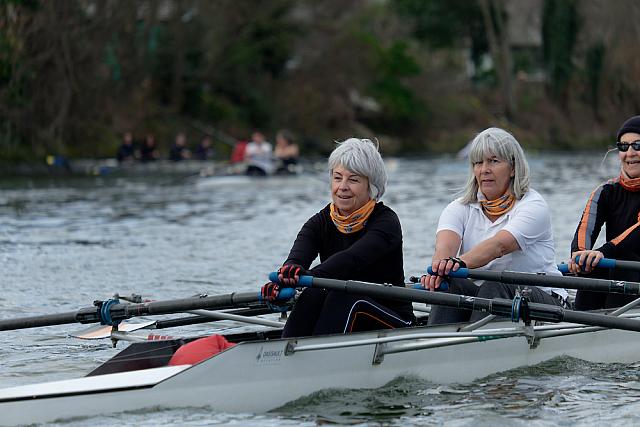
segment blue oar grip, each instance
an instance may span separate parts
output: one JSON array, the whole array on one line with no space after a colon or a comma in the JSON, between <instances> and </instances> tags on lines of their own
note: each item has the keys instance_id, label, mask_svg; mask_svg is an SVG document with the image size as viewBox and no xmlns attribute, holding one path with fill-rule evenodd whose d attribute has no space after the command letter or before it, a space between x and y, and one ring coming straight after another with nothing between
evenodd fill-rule
<instances>
[{"instance_id":1,"label":"blue oar grip","mask_svg":"<svg viewBox=\"0 0 640 427\"><path fill-rule=\"evenodd\" d=\"M602 258L595 267L596 268L605 268L612 269L616 267L616 260L614 259ZM569 273L568 264L562 263L557 266L560 272L564 274ZM579 256L576 258L576 262L579 262L580 257Z\"/></svg>"},{"instance_id":2,"label":"blue oar grip","mask_svg":"<svg viewBox=\"0 0 640 427\"><path fill-rule=\"evenodd\" d=\"M443 281L442 283L441 281L439 288L435 289L435 291L447 291L449 287L447 282ZM413 289L425 290L427 289L423 288L421 284L414 284Z\"/></svg>"},{"instance_id":3,"label":"blue oar grip","mask_svg":"<svg viewBox=\"0 0 640 427\"><path fill-rule=\"evenodd\" d=\"M608 268L615 268L616 266L616 260L614 259L602 258L599 262L597 266L597 267Z\"/></svg>"},{"instance_id":4,"label":"blue oar grip","mask_svg":"<svg viewBox=\"0 0 640 427\"><path fill-rule=\"evenodd\" d=\"M281 288L278 294L277 300L280 301L285 301L291 299L295 294L295 289L293 288Z\"/></svg>"},{"instance_id":5,"label":"blue oar grip","mask_svg":"<svg viewBox=\"0 0 640 427\"><path fill-rule=\"evenodd\" d=\"M434 290L439 291L448 291L449 287L449 286L447 282L443 280L440 284L440 286L436 289ZM434 276L432 268L430 266L428 267L427 268L427 273Z\"/></svg>"},{"instance_id":6,"label":"blue oar grip","mask_svg":"<svg viewBox=\"0 0 640 427\"><path fill-rule=\"evenodd\" d=\"M289 300L295 296L296 289L292 288L283 288L279 290L278 295L276 299L276 301L280 302L284 302ZM264 301L263 296L260 292L258 295L258 299L261 303L262 302Z\"/></svg>"},{"instance_id":7,"label":"blue oar grip","mask_svg":"<svg viewBox=\"0 0 640 427\"><path fill-rule=\"evenodd\" d=\"M468 278L469 274L469 270L470 269L461 267L458 270L454 271L450 271L447 277L458 278ZM431 275L435 275L430 265L428 268L427 266L427 273Z\"/></svg>"},{"instance_id":8,"label":"blue oar grip","mask_svg":"<svg viewBox=\"0 0 640 427\"><path fill-rule=\"evenodd\" d=\"M313 283L313 276L304 276L304 275L299 277L298 284L299 287L311 287ZM278 283L279 284L278 276L278 272L273 272L269 273L269 280L274 283Z\"/></svg>"}]
</instances>

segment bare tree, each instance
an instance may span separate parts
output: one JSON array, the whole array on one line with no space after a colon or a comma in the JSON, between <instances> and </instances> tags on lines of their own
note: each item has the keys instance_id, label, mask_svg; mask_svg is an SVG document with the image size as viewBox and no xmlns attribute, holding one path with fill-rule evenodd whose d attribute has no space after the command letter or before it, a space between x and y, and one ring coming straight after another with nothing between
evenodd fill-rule
<instances>
[{"instance_id":1,"label":"bare tree","mask_svg":"<svg viewBox=\"0 0 640 427\"><path fill-rule=\"evenodd\" d=\"M494 63L503 98L504 106L504 114L508 119L512 119L516 109L516 105L513 91L512 68L513 67L508 33L505 21L507 18L504 6L503 0L480 0L480 5L491 55Z\"/></svg>"}]
</instances>

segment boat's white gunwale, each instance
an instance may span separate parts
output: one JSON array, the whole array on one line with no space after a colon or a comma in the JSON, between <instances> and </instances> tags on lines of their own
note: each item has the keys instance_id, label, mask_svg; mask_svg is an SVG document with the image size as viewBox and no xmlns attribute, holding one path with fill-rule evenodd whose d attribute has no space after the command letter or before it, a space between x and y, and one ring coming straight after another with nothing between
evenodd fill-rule
<instances>
[{"instance_id":1,"label":"boat's white gunwale","mask_svg":"<svg viewBox=\"0 0 640 427\"><path fill-rule=\"evenodd\" d=\"M413 343L401 343L397 346L388 346L380 353L388 354L404 351L415 351L426 348L447 345L453 345L476 341L487 341L486 337L502 338L526 335L522 326L481 329L469 332L455 332L455 326L450 326L403 328L391 331L363 332L350 335L370 336L354 341L351 336L341 334L318 337L308 337L296 339L276 339L240 342L236 347L256 346L268 342L286 341L290 344L287 355L305 351L318 351L348 347L387 344L402 341L414 340L419 342ZM47 398L89 393L104 393L131 389L152 387L190 367L184 364L183 366L171 366L86 377L12 387L0 390L0 403L23 399ZM553 337L568 334L593 332L603 329L570 323L535 325L534 331L542 333L539 338ZM415 332L426 329L431 330L444 330L444 332ZM625 317L638 317L640 313L629 313ZM522 345L528 345L524 339ZM426 345L423 341L430 341Z\"/></svg>"},{"instance_id":2,"label":"boat's white gunwale","mask_svg":"<svg viewBox=\"0 0 640 427\"><path fill-rule=\"evenodd\" d=\"M11 387L0 390L0 403L24 400L55 398L86 394L107 393L153 387L191 367L191 365L178 365L109 374L84 377Z\"/></svg>"}]
</instances>

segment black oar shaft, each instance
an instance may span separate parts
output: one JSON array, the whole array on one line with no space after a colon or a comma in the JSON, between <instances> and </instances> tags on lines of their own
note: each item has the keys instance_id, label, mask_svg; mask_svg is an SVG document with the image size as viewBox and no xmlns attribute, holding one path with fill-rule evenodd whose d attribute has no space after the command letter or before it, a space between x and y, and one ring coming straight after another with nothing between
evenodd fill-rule
<instances>
[{"instance_id":1,"label":"black oar shaft","mask_svg":"<svg viewBox=\"0 0 640 427\"><path fill-rule=\"evenodd\" d=\"M469 278L493 281L504 283L532 286L554 287L604 292L620 293L630 295L640 295L640 283L592 278L582 277L558 276L530 273L503 271L474 270L470 269L467 274Z\"/></svg>"},{"instance_id":2,"label":"black oar shaft","mask_svg":"<svg viewBox=\"0 0 640 427\"><path fill-rule=\"evenodd\" d=\"M234 293L222 295L162 301L157 301L139 304L114 304L110 308L111 319L115 321L123 320L138 316L168 314L200 309L225 309L239 307L258 302L258 293L253 291L248 293ZM0 320L0 331L75 323L97 323L102 321L99 307L87 307L74 312Z\"/></svg>"},{"instance_id":3,"label":"black oar shaft","mask_svg":"<svg viewBox=\"0 0 640 427\"><path fill-rule=\"evenodd\" d=\"M19 318L15 319L8 319L0 320L0 331L47 326L75 323L79 322L76 317L79 312L76 311L72 312L62 313L50 315L43 315ZM94 306L93 310L95 313L96 309Z\"/></svg>"},{"instance_id":4,"label":"black oar shaft","mask_svg":"<svg viewBox=\"0 0 640 427\"><path fill-rule=\"evenodd\" d=\"M157 301L139 304L120 304L113 307L111 311L113 320L120 319L119 315L123 315L122 319L138 316L168 314L192 310L203 309L221 309L232 308L251 303L258 302L258 292L250 292L248 293L234 293L222 295L162 301Z\"/></svg>"},{"instance_id":5,"label":"black oar shaft","mask_svg":"<svg viewBox=\"0 0 640 427\"><path fill-rule=\"evenodd\" d=\"M512 314L513 301L504 299L490 299L422 290L418 289L410 289L393 286L388 286L364 282L317 278L313 278L311 287L319 287L354 294L361 294L369 296L440 305L469 310L476 310L510 318ZM640 322L637 320L584 312L571 311L558 306L536 303L528 303L528 313L531 320L554 322L565 321L575 323L634 331L640 331Z\"/></svg>"},{"instance_id":6,"label":"black oar shaft","mask_svg":"<svg viewBox=\"0 0 640 427\"><path fill-rule=\"evenodd\" d=\"M640 262L636 261L620 260L616 260L615 262L615 266L616 268L625 269L629 270L640 271Z\"/></svg>"}]
</instances>

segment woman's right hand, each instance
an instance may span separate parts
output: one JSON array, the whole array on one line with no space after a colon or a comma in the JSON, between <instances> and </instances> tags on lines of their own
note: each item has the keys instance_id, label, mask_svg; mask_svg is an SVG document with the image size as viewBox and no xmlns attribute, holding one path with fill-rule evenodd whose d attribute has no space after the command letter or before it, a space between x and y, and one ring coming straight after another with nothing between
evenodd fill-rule
<instances>
[{"instance_id":1,"label":"woman's right hand","mask_svg":"<svg viewBox=\"0 0 640 427\"><path fill-rule=\"evenodd\" d=\"M276 301L279 294L280 289L279 285L272 282L269 282L261 287L261 291L262 301L272 303Z\"/></svg>"},{"instance_id":2,"label":"woman's right hand","mask_svg":"<svg viewBox=\"0 0 640 427\"><path fill-rule=\"evenodd\" d=\"M604 256L602 252L595 250L585 250L573 252L569 261L568 266L569 272L576 274L584 272L585 273L591 272L594 268Z\"/></svg>"}]
</instances>

